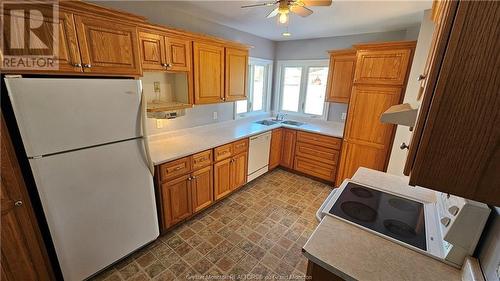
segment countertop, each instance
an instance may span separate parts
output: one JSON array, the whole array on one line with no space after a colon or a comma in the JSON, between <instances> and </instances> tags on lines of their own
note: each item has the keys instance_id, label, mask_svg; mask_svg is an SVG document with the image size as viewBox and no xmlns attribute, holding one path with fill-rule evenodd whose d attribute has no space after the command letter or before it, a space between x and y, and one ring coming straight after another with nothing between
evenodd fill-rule
<instances>
[{"instance_id":1,"label":"countertop","mask_svg":"<svg viewBox=\"0 0 500 281\"><path fill-rule=\"evenodd\" d=\"M151 136L149 142L151 158L155 166L167 162L212 148L234 141L262 133L269 131L276 128L283 127L341 138L343 137L344 123L322 121L308 122L301 126L292 126L279 123L271 126L261 125L254 122L256 120L236 120L209 125L196 127L177 131L173 131L162 135Z\"/></svg>"},{"instance_id":2,"label":"countertop","mask_svg":"<svg viewBox=\"0 0 500 281\"><path fill-rule=\"evenodd\" d=\"M393 242L336 218L329 216L325 216L303 247L304 255L312 261L346 280L424 280L431 281L462 280L462 271L458 269ZM404 183L404 177L398 177L364 168L360 168L353 177L354 180L377 187L381 184L390 184L392 177L392 186L400 185L400 188L408 188L407 183L401 187L400 183ZM431 196L430 190L422 189L422 196Z\"/></svg>"}]
</instances>

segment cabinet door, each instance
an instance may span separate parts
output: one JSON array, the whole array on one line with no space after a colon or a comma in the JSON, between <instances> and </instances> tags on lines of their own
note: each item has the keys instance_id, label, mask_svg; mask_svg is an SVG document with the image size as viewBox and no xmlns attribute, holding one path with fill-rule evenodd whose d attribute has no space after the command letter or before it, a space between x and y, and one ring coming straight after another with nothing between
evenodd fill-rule
<instances>
[{"instance_id":1,"label":"cabinet door","mask_svg":"<svg viewBox=\"0 0 500 281\"><path fill-rule=\"evenodd\" d=\"M231 192L230 176L231 170L231 158L220 161L214 164L214 190L215 194L214 195L216 200L217 200L225 196Z\"/></svg>"},{"instance_id":2,"label":"cabinet door","mask_svg":"<svg viewBox=\"0 0 500 281\"><path fill-rule=\"evenodd\" d=\"M283 129L279 128L278 129L274 129L272 132L271 139L270 154L269 159L269 169L272 169L276 167L280 164L281 156L282 143L283 133Z\"/></svg>"},{"instance_id":3,"label":"cabinet door","mask_svg":"<svg viewBox=\"0 0 500 281\"><path fill-rule=\"evenodd\" d=\"M32 70L27 72L82 72L80 53L77 42L77 37L74 23L73 14L60 11L57 19L52 18L52 9L45 9L42 7L37 7L43 15L43 21L37 31L36 36L40 38L41 42L52 42L53 30L53 23L57 23L58 35L58 55L56 56L57 70L45 69ZM12 20L10 11L7 7L4 12L3 21L8 24L3 25L3 37L5 49L4 50L4 55L46 55L53 56L52 49L47 53L46 49L7 49L11 44L11 32L22 28L23 27L11 26L10 23L27 22ZM3 64L2 67L7 73L9 70ZM29 18L25 18L26 12L22 18L29 21Z\"/></svg>"},{"instance_id":4,"label":"cabinet door","mask_svg":"<svg viewBox=\"0 0 500 281\"><path fill-rule=\"evenodd\" d=\"M348 103L351 93L354 76L355 67L356 61L356 53L353 49L349 51L346 51L331 53L330 58L330 62L328 84L328 92L327 101L330 102L344 103Z\"/></svg>"},{"instance_id":5,"label":"cabinet door","mask_svg":"<svg viewBox=\"0 0 500 281\"><path fill-rule=\"evenodd\" d=\"M103 20L87 16L81 16L75 15L76 28L78 36L78 40L85 72L94 73L126 75L130 75L137 76L141 75L141 70L139 56L137 32L136 27L127 25L121 23Z\"/></svg>"},{"instance_id":6,"label":"cabinet door","mask_svg":"<svg viewBox=\"0 0 500 281\"><path fill-rule=\"evenodd\" d=\"M166 182L162 184L162 192L164 216L164 224L167 228L183 220L188 217L192 214L191 194L190 175L185 175L172 180Z\"/></svg>"},{"instance_id":7,"label":"cabinet door","mask_svg":"<svg viewBox=\"0 0 500 281\"><path fill-rule=\"evenodd\" d=\"M158 34L140 31L139 34L140 56L142 66L143 70L165 70L166 68L165 48L164 41L164 37Z\"/></svg>"},{"instance_id":8,"label":"cabinet door","mask_svg":"<svg viewBox=\"0 0 500 281\"><path fill-rule=\"evenodd\" d=\"M348 141L344 141L342 146L341 161L341 166L340 166L336 182L338 187L344 179L352 177L359 167L364 167L380 171L385 169L387 155L387 151L376 146L356 143L353 143Z\"/></svg>"},{"instance_id":9,"label":"cabinet door","mask_svg":"<svg viewBox=\"0 0 500 281\"><path fill-rule=\"evenodd\" d=\"M1 170L2 172L0 185L1 211L1 273L2 280L43 280L53 280L51 268L34 215L27 192L15 154L2 117L1 120Z\"/></svg>"},{"instance_id":10,"label":"cabinet door","mask_svg":"<svg viewBox=\"0 0 500 281\"><path fill-rule=\"evenodd\" d=\"M248 51L244 50L229 48L225 48L225 100L228 101L245 100L246 98L248 61Z\"/></svg>"},{"instance_id":11,"label":"cabinet door","mask_svg":"<svg viewBox=\"0 0 500 281\"><path fill-rule=\"evenodd\" d=\"M401 88L397 87L379 86L369 86L359 85L353 87L353 93L349 106L347 127L344 138L348 140L376 144L383 148L390 145L393 131L396 126L380 122L380 115L392 106L399 103L401 96Z\"/></svg>"},{"instance_id":12,"label":"cabinet door","mask_svg":"<svg viewBox=\"0 0 500 281\"><path fill-rule=\"evenodd\" d=\"M357 50L357 59L354 82L357 83L394 85L402 86L405 82L408 66L409 66L412 54L412 49L407 48L403 49L397 50L392 49L386 50Z\"/></svg>"},{"instance_id":13,"label":"cabinet door","mask_svg":"<svg viewBox=\"0 0 500 281\"><path fill-rule=\"evenodd\" d=\"M230 181L231 189L233 190L238 188L246 184L247 180L247 164L248 154L247 152L236 155L232 158L231 162Z\"/></svg>"},{"instance_id":14,"label":"cabinet door","mask_svg":"<svg viewBox=\"0 0 500 281\"><path fill-rule=\"evenodd\" d=\"M205 104L222 102L224 98L224 49L223 47L195 42L193 43L194 49L194 82L195 96L194 100L195 104Z\"/></svg>"},{"instance_id":15,"label":"cabinet door","mask_svg":"<svg viewBox=\"0 0 500 281\"><path fill-rule=\"evenodd\" d=\"M165 37L165 41L167 61L168 66L167 69L171 71L191 71L191 41L185 39Z\"/></svg>"},{"instance_id":16,"label":"cabinet door","mask_svg":"<svg viewBox=\"0 0 500 281\"><path fill-rule=\"evenodd\" d=\"M208 166L192 173L192 183L191 181L192 189L192 196L193 212L197 212L209 206L214 201L213 196L213 173L212 166Z\"/></svg>"},{"instance_id":17,"label":"cabinet door","mask_svg":"<svg viewBox=\"0 0 500 281\"><path fill-rule=\"evenodd\" d=\"M293 163L295 151L295 149L296 131L291 129L283 129L283 139L281 156L280 165L287 168L293 168Z\"/></svg>"}]
</instances>

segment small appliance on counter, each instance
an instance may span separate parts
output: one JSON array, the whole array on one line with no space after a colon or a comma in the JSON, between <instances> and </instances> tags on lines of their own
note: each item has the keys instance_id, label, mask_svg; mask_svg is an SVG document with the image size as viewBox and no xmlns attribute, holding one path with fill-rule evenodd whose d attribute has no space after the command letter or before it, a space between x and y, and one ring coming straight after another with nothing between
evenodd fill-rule
<instances>
[{"instance_id":1,"label":"small appliance on counter","mask_svg":"<svg viewBox=\"0 0 500 281\"><path fill-rule=\"evenodd\" d=\"M370 232L459 268L461 267L466 257L473 254L490 212L489 207L482 203L417 187L410 187L394 190L387 187L376 187L350 180L345 180L338 189L334 189L317 212L317 216L319 220L328 215L355 225ZM407 193L403 192L397 192L407 189ZM432 192L434 196L427 196ZM428 200L432 197L436 200Z\"/></svg>"}]
</instances>

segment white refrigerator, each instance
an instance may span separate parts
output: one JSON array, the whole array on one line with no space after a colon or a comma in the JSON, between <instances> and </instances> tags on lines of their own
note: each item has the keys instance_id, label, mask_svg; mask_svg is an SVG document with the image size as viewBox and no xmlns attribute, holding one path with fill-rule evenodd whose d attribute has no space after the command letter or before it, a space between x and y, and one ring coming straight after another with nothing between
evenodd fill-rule
<instances>
[{"instance_id":1,"label":"white refrigerator","mask_svg":"<svg viewBox=\"0 0 500 281\"><path fill-rule=\"evenodd\" d=\"M141 100L142 87L140 80L116 79L84 79L7 77L5 82L23 143L30 165L64 279L69 281L85 279L158 237L159 231L151 166L143 126L145 113Z\"/></svg>"}]
</instances>

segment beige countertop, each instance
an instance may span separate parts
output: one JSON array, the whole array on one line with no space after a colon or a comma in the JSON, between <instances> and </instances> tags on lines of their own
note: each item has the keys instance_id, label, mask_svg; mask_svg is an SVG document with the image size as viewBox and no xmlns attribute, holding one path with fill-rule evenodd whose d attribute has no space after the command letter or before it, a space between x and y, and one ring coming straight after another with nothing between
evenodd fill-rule
<instances>
[{"instance_id":1,"label":"beige countertop","mask_svg":"<svg viewBox=\"0 0 500 281\"><path fill-rule=\"evenodd\" d=\"M386 281L393 280L422 280L431 281L462 280L461 270L396 243L367 231L361 228L331 216L325 216L313 233L303 248L306 257L317 264L346 280L382 280ZM355 181L377 187L384 186L396 192L406 194L410 197L418 197L422 199L432 201L434 192L428 189L420 188L410 188L406 177L400 177L364 168L360 168L353 177Z\"/></svg>"},{"instance_id":2,"label":"beige countertop","mask_svg":"<svg viewBox=\"0 0 500 281\"><path fill-rule=\"evenodd\" d=\"M266 132L279 127L284 127L326 135L341 138L343 137L344 123L322 121L309 122L301 126L296 126L284 125L279 123L271 126L267 126L254 123L255 120L239 120L220 123L171 132L161 135L151 136L149 141L151 158L155 166L160 164L225 144L240 139Z\"/></svg>"}]
</instances>

